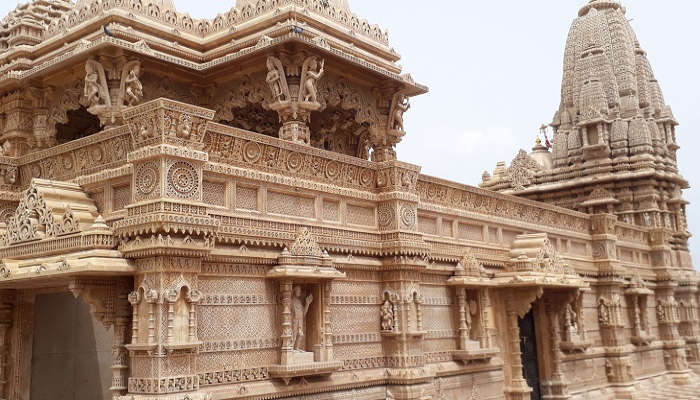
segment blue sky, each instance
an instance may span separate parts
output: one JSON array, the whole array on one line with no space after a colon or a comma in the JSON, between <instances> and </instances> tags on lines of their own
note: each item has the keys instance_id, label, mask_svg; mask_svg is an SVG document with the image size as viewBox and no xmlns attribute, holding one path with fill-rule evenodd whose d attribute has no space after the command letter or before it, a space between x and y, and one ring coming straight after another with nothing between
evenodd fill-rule
<instances>
[{"instance_id":1,"label":"blue sky","mask_svg":"<svg viewBox=\"0 0 700 400\"><path fill-rule=\"evenodd\" d=\"M579 9L588 0L508 0L492 1L450 0L438 1L412 0L349 0L350 8L362 17L389 30L391 44L403 57L401 63L416 81L430 86L430 93L412 100L412 109L405 115L407 135L397 149L399 159L420 165L424 173L469 184L478 184L483 171L493 169L497 161L510 161L520 148L531 149L540 124L550 121L559 104L564 46L569 28ZM694 42L700 37L700 24L696 23L700 10L700 2L684 0L627 0L628 16L642 46L647 52L666 99L680 123L677 133L680 144L679 163L681 172L690 183L700 184L700 157L692 155L700 146L700 138L696 132L700 126L700 112L695 108L700 87L700 59ZM174 0L178 10L199 17L212 17L231 8L236 2L216 0ZM684 195L691 203L688 214L691 232L700 232L700 191L691 188ZM700 238L691 238L691 251L700 261ZM0 6L0 15L6 14L15 4L15 0L4 0Z\"/></svg>"}]
</instances>

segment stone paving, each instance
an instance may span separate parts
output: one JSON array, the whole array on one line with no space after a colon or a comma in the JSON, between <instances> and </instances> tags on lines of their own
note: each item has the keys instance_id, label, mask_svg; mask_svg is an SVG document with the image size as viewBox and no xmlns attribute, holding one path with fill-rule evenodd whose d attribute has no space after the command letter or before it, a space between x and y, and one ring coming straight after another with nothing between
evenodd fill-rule
<instances>
[{"instance_id":1,"label":"stone paving","mask_svg":"<svg viewBox=\"0 0 700 400\"><path fill-rule=\"evenodd\" d=\"M635 396L635 400L696 400L700 399L700 382L695 382L691 384L682 386L670 384L661 385L651 389L648 393Z\"/></svg>"}]
</instances>

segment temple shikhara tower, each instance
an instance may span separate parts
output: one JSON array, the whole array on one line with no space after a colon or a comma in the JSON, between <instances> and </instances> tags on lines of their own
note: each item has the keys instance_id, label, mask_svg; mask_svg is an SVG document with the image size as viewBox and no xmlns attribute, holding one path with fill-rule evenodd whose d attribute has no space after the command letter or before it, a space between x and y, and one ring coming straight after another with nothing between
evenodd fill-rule
<instances>
[{"instance_id":1,"label":"temple shikhara tower","mask_svg":"<svg viewBox=\"0 0 700 400\"><path fill-rule=\"evenodd\" d=\"M565 52L561 105L552 121L554 152L541 145L484 175L481 189L422 175L419 166L401 162L395 145L422 132L405 132L404 113L411 112L410 99L429 91L402 70L385 30L353 14L346 0L238 0L233 8L207 21L178 12L171 0L33 0L9 13L0 24L0 400L261 400L265 399L430 400L584 400L700 398L700 280L692 265L682 190L689 187L676 164L676 121L619 1L593 0L584 5L573 24Z\"/></svg>"}]
</instances>

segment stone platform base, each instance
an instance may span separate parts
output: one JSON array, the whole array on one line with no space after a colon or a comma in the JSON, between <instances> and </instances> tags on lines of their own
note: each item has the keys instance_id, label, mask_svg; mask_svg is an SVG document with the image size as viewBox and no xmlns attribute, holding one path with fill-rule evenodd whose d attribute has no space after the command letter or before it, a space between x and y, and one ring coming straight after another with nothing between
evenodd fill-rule
<instances>
[{"instance_id":1,"label":"stone platform base","mask_svg":"<svg viewBox=\"0 0 700 400\"><path fill-rule=\"evenodd\" d=\"M668 375L664 375L639 381L633 386L627 389L620 391L613 388L604 388L583 393L575 394L571 396L571 400L626 400L630 399L639 400L700 400L700 376L690 373L690 383L683 385L678 385L674 383L673 376Z\"/></svg>"}]
</instances>

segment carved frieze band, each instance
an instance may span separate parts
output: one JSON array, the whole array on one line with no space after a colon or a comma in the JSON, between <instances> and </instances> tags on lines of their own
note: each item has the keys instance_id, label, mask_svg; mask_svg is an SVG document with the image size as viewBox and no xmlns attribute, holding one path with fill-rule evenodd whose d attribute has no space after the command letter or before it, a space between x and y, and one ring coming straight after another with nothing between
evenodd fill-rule
<instances>
[{"instance_id":1,"label":"carved frieze band","mask_svg":"<svg viewBox=\"0 0 700 400\"><path fill-rule=\"evenodd\" d=\"M378 332L376 333L361 333L347 334L333 335L333 344L337 345L350 344L357 344L374 343L381 342L381 336Z\"/></svg>"},{"instance_id":2,"label":"carved frieze band","mask_svg":"<svg viewBox=\"0 0 700 400\"><path fill-rule=\"evenodd\" d=\"M260 367L258 368L242 369L208 372L199 374L198 377L200 386L206 386L255 381L269 379L269 373L267 367Z\"/></svg>"},{"instance_id":3,"label":"carved frieze band","mask_svg":"<svg viewBox=\"0 0 700 400\"><path fill-rule=\"evenodd\" d=\"M205 342L199 345L199 352L204 353L251 350L280 348L281 344L281 340L278 338L268 338L266 339L246 339L234 340L212 341Z\"/></svg>"},{"instance_id":4,"label":"carved frieze band","mask_svg":"<svg viewBox=\"0 0 700 400\"><path fill-rule=\"evenodd\" d=\"M379 296L346 296L333 295L331 298L331 305L379 305L381 304Z\"/></svg>"},{"instance_id":5,"label":"carved frieze band","mask_svg":"<svg viewBox=\"0 0 700 400\"><path fill-rule=\"evenodd\" d=\"M277 302L275 298L270 299L262 295L242 295L220 294L205 294L202 299L199 305L206 306L220 306L243 305L267 305L276 304Z\"/></svg>"}]
</instances>

